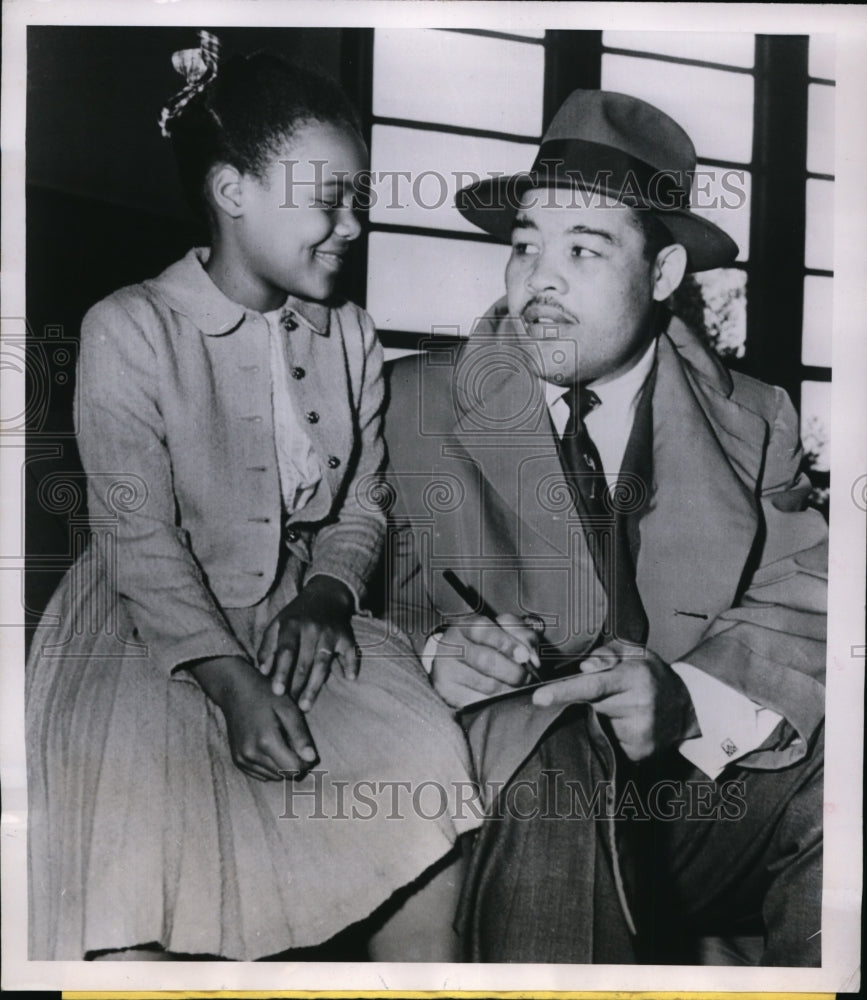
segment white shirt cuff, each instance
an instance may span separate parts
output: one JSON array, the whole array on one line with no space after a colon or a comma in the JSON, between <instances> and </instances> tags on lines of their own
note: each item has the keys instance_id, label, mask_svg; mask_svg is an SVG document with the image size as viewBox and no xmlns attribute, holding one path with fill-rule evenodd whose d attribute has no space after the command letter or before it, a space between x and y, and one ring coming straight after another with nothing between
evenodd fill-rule
<instances>
[{"instance_id":1,"label":"white shirt cuff","mask_svg":"<svg viewBox=\"0 0 867 1000\"><path fill-rule=\"evenodd\" d=\"M679 748L680 754L712 779L716 779L726 766L753 751L770 735L782 717L770 709L761 706L714 677L686 663L672 663L672 668L683 681L691 697L701 736L683 741Z\"/></svg>"},{"instance_id":2,"label":"white shirt cuff","mask_svg":"<svg viewBox=\"0 0 867 1000\"><path fill-rule=\"evenodd\" d=\"M434 661L438 648L442 632L434 632L427 640L421 655L421 662L426 672L430 675L432 671Z\"/></svg>"}]
</instances>

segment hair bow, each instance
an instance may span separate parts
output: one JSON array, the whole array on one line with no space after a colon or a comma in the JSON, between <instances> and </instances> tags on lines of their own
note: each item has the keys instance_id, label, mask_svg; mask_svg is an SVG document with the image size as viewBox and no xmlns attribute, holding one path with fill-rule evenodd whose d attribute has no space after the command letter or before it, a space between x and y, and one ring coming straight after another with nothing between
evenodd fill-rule
<instances>
[{"instance_id":1,"label":"hair bow","mask_svg":"<svg viewBox=\"0 0 867 1000\"><path fill-rule=\"evenodd\" d=\"M175 52L172 57L172 63L175 70L185 78L186 83L182 90L173 97L162 110L159 125L163 137L170 137L170 132L167 125L180 114L182 110L214 80L217 74L220 48L220 41L216 36L205 30L199 30L199 48L180 50Z\"/></svg>"}]
</instances>

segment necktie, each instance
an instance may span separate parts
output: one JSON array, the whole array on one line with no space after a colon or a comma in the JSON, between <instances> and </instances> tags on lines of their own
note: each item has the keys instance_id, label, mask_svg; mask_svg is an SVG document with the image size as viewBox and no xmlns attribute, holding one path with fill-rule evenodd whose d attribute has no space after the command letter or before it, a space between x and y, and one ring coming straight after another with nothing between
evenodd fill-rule
<instances>
[{"instance_id":1,"label":"necktie","mask_svg":"<svg viewBox=\"0 0 867 1000\"><path fill-rule=\"evenodd\" d=\"M605 486L604 471L599 453L586 428L585 421L586 415L601 404L599 398L593 390L585 386L572 386L564 398L569 408L569 416L564 432L561 445L565 469L572 477L589 516L594 519L610 520L610 514L604 502Z\"/></svg>"},{"instance_id":2,"label":"necktie","mask_svg":"<svg viewBox=\"0 0 867 1000\"><path fill-rule=\"evenodd\" d=\"M576 492L576 506L595 565L608 599L608 612L599 641L600 645L616 638L635 643L644 643L647 633L647 621L635 581L635 571L629 547L625 518L617 513L610 501L601 458L585 424L586 415L600 405L599 396L586 386L573 386L564 397L570 413L560 446L561 463Z\"/></svg>"}]
</instances>

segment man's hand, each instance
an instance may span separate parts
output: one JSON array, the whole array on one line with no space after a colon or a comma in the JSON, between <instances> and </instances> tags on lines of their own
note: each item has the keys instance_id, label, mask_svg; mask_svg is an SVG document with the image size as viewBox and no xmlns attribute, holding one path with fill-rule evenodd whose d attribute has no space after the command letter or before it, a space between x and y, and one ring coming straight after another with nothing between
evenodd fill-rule
<instances>
[{"instance_id":1,"label":"man's hand","mask_svg":"<svg viewBox=\"0 0 867 1000\"><path fill-rule=\"evenodd\" d=\"M700 735L690 696L682 680L661 658L651 651L615 640L581 663L581 673L539 688L533 695L534 704L541 706L579 702L591 703L599 714L609 718L615 736L627 757L634 761L640 761L685 739Z\"/></svg>"},{"instance_id":2,"label":"man's hand","mask_svg":"<svg viewBox=\"0 0 867 1000\"><path fill-rule=\"evenodd\" d=\"M431 673L432 685L449 705L456 708L521 687L528 678L527 663L539 666L537 633L516 617L511 615L500 615L496 622L481 616L474 616L448 628L440 638Z\"/></svg>"}]
</instances>

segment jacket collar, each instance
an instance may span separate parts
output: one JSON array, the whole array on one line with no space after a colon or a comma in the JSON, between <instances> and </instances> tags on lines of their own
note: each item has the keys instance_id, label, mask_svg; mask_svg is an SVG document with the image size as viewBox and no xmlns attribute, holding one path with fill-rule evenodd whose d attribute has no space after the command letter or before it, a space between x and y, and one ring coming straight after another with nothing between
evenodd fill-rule
<instances>
[{"instance_id":1,"label":"jacket collar","mask_svg":"<svg viewBox=\"0 0 867 1000\"><path fill-rule=\"evenodd\" d=\"M174 310L189 318L206 336L218 336L231 333L240 326L248 313L255 313L225 295L210 278L204 267L210 252L207 248L194 248L154 279L146 283ZM287 297L284 308L290 309L298 320L312 331L322 336L329 336L330 307L324 304L305 301L291 295Z\"/></svg>"},{"instance_id":2,"label":"jacket collar","mask_svg":"<svg viewBox=\"0 0 867 1000\"><path fill-rule=\"evenodd\" d=\"M673 345L679 356L692 370L693 375L727 398L733 390L733 381L730 373L718 356L679 318L672 316L662 336L667 338Z\"/></svg>"}]
</instances>

